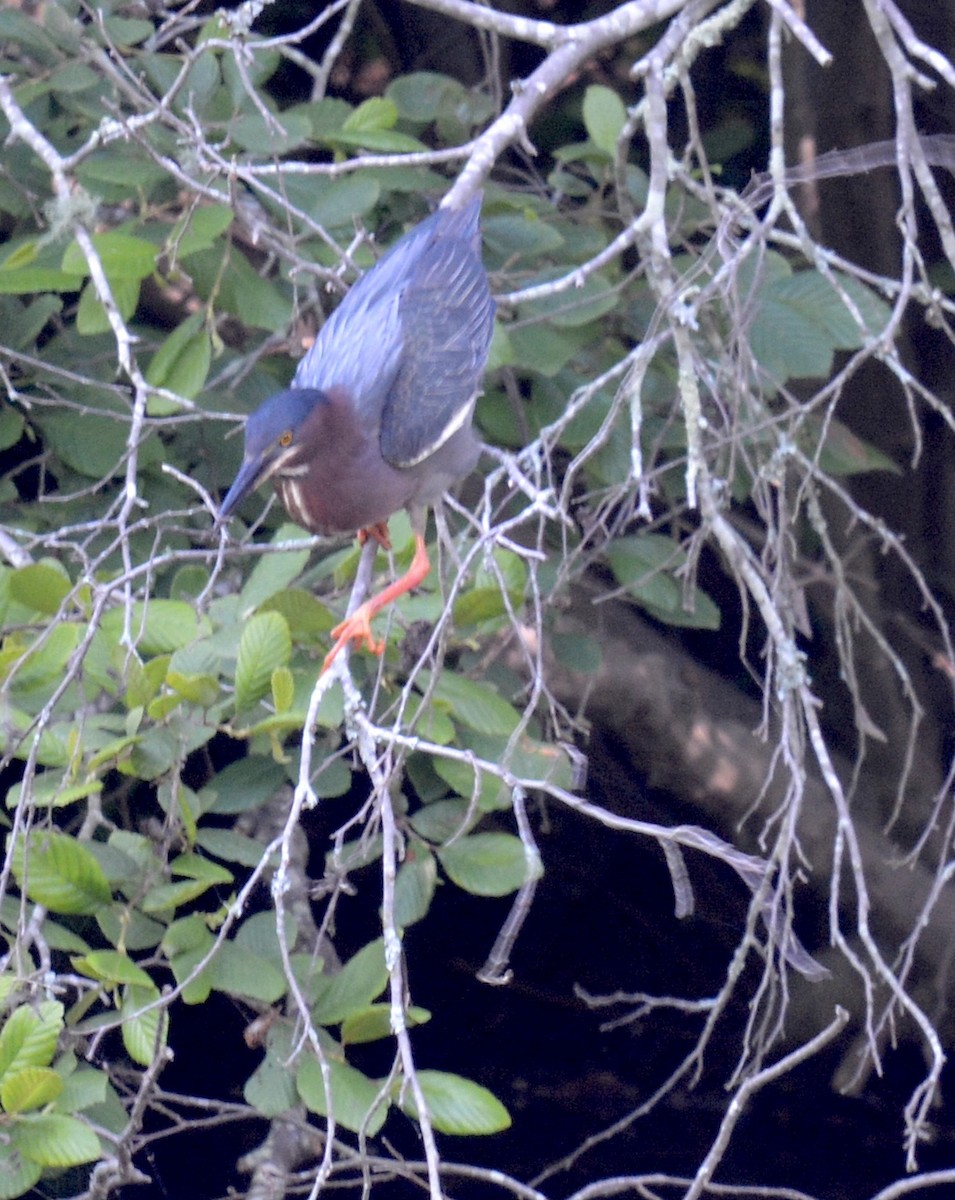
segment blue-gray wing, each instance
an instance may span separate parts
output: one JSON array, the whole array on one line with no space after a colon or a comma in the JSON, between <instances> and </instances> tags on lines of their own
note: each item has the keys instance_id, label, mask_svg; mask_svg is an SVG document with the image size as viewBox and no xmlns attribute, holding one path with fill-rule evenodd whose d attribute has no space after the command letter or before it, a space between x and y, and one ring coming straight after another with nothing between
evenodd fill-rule
<instances>
[{"instance_id":1,"label":"blue-gray wing","mask_svg":"<svg viewBox=\"0 0 955 1200\"><path fill-rule=\"evenodd\" d=\"M384 458L392 465L404 469L425 460L449 439L456 430L469 421L473 402L484 372L493 327L494 305L480 254L480 196L459 211L440 209L426 224L431 224L430 235L415 246L414 260L403 281L397 313L401 332L401 352L397 372L384 401L380 431L380 447Z\"/></svg>"}]
</instances>

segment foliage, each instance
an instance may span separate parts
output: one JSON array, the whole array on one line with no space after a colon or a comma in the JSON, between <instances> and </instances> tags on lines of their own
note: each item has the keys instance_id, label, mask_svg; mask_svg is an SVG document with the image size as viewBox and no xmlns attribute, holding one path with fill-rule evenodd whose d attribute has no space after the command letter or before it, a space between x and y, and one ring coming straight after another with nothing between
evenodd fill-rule
<instances>
[{"instance_id":1,"label":"foliage","mask_svg":"<svg viewBox=\"0 0 955 1200\"><path fill-rule=\"evenodd\" d=\"M0 1197L25 1195L45 1173L108 1159L114 1138L134 1157L150 1089L176 1042L177 1015L219 991L265 1019L261 1060L244 1085L245 1104L270 1119L304 1106L317 1126L371 1138L403 1114L444 1135L491 1135L511 1123L503 1104L478 1082L414 1062L408 1030L428 1020L402 967L401 934L440 904L442 883L481 897L530 897L543 867L523 806L530 791L573 805L572 718L544 685L533 641L559 647L560 602L572 581L596 566L643 611L667 626L717 630L726 603L699 574L702 551L719 551L770 623L751 545L730 535L726 512L765 514L774 490L797 468L806 485L896 466L834 419L828 392L796 404L793 383L830 376L838 355L868 352L893 319L892 295L830 256L807 262L790 237L759 248L685 170L665 190L639 167L628 94L601 83L583 89L573 140L556 146L545 187L485 181L484 256L500 300L491 367L476 418L489 441L514 455L458 518L446 578L432 577L386 622L383 662L356 654L345 679L315 679L360 553L316 541L250 499L230 534L214 526L215 500L239 466L234 421L289 378L292 319L316 320L338 290L449 186L441 150L474 138L500 115L487 94L437 72L395 75L382 94L351 102L315 87L309 100L283 101L276 76L297 45L240 30L238 18L130 17L127 4L68 2L0 13L6 158L0 185L0 302L6 395L0 417L2 538L0 671L7 833L0 924L5 946L0 1037ZM294 847L301 813L327 797L368 794L372 797L328 852L321 904L294 903L306 871ZM321 940L352 874L373 889L380 873L383 933L339 966ZM790 702L803 685L789 616L767 666L768 691ZM395 1044L388 1072L359 1071L353 1048L376 1040ZM580 677L595 676L600 655L582 638L561 652ZM86 1067L77 1048L115 1028L123 1048ZM121 1055L137 1066L145 1103L134 1106L116 1083ZM823 540L810 500L785 536ZM402 517L391 523L396 564L411 556L410 528ZM640 268L632 252L657 237L669 257ZM671 848L691 835L640 826ZM693 835L689 843L725 857L731 850Z\"/></svg>"}]
</instances>

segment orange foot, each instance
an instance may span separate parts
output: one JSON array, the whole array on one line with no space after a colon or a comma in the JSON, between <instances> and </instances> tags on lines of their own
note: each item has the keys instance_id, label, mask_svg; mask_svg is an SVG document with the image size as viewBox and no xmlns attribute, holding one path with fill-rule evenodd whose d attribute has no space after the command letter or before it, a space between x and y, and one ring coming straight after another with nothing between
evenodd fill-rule
<instances>
[{"instance_id":1,"label":"orange foot","mask_svg":"<svg viewBox=\"0 0 955 1200\"><path fill-rule=\"evenodd\" d=\"M377 610L373 606L373 601L366 601L348 618L335 627L331 632L334 643L324 660L323 672L328 669L340 651L349 643L353 643L357 646L363 646L372 653L380 656L386 647L384 641L376 641L371 629L371 619Z\"/></svg>"},{"instance_id":2,"label":"orange foot","mask_svg":"<svg viewBox=\"0 0 955 1200\"><path fill-rule=\"evenodd\" d=\"M376 641L371 629L371 619L400 596L410 591L422 582L430 570L430 564L423 535L415 534L416 547L413 560L406 574L385 588L382 592L366 601L349 617L332 630L334 644L324 660L323 671L327 670L338 654L348 643L353 642L378 655L383 653L385 645L383 641ZM370 528L366 534L378 540L378 534Z\"/></svg>"}]
</instances>

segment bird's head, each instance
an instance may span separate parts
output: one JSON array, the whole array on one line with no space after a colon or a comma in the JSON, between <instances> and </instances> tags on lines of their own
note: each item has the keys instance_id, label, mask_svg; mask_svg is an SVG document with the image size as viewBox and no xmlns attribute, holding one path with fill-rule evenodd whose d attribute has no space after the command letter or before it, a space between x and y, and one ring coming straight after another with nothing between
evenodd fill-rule
<instances>
[{"instance_id":1,"label":"bird's head","mask_svg":"<svg viewBox=\"0 0 955 1200\"><path fill-rule=\"evenodd\" d=\"M323 408L324 392L303 388L286 390L272 396L249 416L245 429L244 457L239 471L220 508L220 521L228 518L246 495L278 473L295 473L296 467L301 467L303 473L309 469L309 453L306 444L309 438L310 418Z\"/></svg>"}]
</instances>

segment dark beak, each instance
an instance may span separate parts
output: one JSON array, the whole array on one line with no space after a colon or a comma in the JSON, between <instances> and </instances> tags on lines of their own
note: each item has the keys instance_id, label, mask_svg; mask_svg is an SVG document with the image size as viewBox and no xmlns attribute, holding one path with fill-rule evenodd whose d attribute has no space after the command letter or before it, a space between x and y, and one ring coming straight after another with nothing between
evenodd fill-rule
<instances>
[{"instance_id":1,"label":"dark beak","mask_svg":"<svg viewBox=\"0 0 955 1200\"><path fill-rule=\"evenodd\" d=\"M218 522L222 523L229 518L242 499L254 489L262 478L266 469L260 461L246 459L243 463L231 487L225 497L220 507Z\"/></svg>"}]
</instances>

